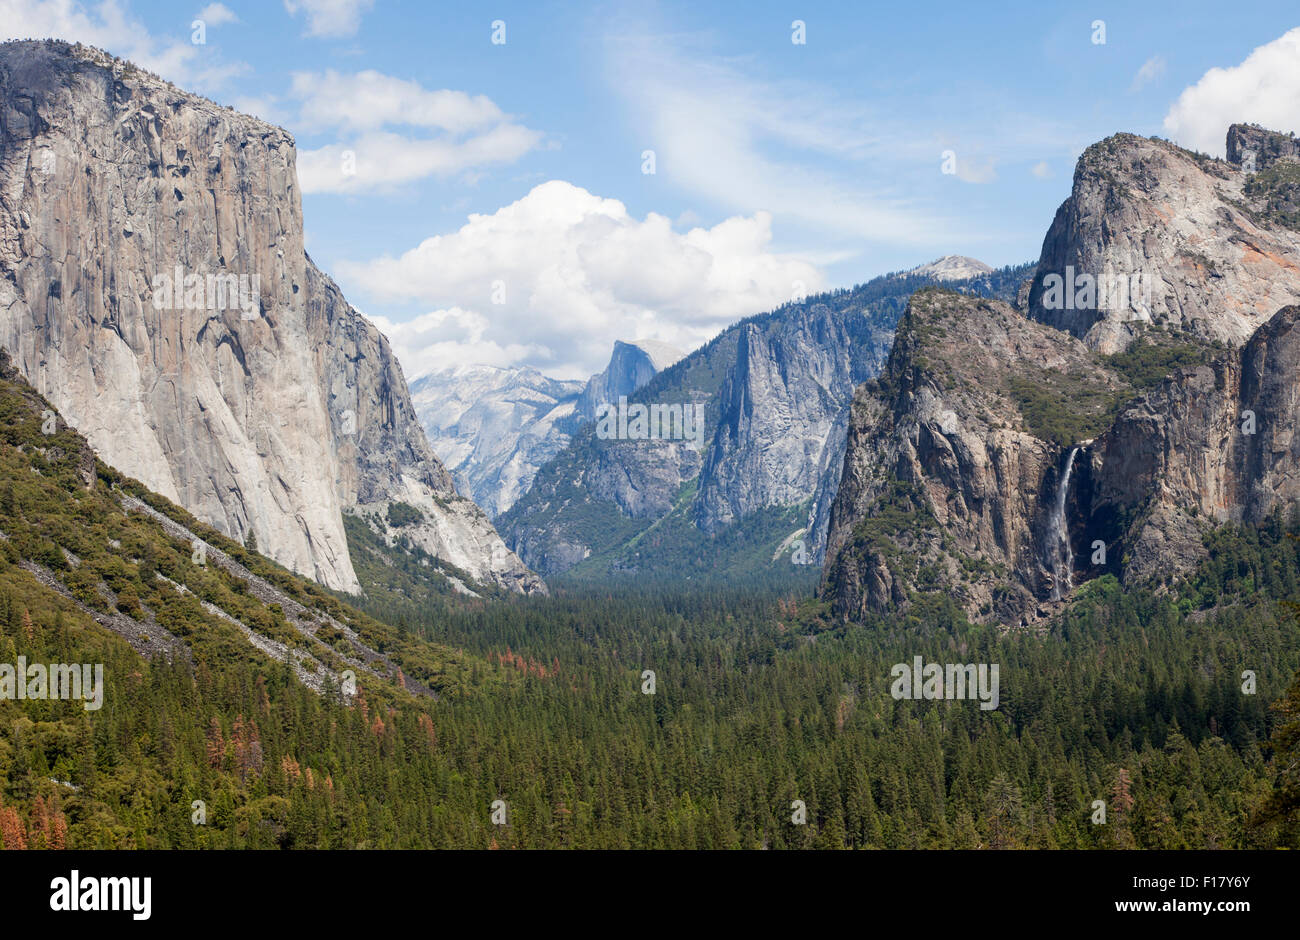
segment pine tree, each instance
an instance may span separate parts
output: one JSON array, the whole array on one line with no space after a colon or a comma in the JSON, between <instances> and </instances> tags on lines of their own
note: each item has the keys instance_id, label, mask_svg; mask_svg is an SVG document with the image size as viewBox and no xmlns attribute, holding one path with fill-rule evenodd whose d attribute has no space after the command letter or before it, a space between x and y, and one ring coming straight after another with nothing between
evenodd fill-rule
<instances>
[{"instance_id":1,"label":"pine tree","mask_svg":"<svg viewBox=\"0 0 1300 940\"><path fill-rule=\"evenodd\" d=\"M219 768L224 760L226 747L219 718L214 715L211 719L206 737L206 755L209 766L215 768Z\"/></svg>"}]
</instances>

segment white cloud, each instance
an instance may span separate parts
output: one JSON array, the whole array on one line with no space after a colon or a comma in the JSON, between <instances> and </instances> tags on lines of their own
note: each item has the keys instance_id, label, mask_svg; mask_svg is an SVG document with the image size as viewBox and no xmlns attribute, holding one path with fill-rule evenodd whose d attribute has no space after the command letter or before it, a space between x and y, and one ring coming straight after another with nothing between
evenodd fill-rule
<instances>
[{"instance_id":1,"label":"white cloud","mask_svg":"<svg viewBox=\"0 0 1300 940\"><path fill-rule=\"evenodd\" d=\"M292 78L292 95L302 101L302 122L310 130L339 126L352 130L374 130L385 125L400 124L457 132L462 132L505 120L505 116L488 97L450 90L426 90L417 83L370 70L348 75L329 70L323 73L295 72Z\"/></svg>"},{"instance_id":2,"label":"white cloud","mask_svg":"<svg viewBox=\"0 0 1300 940\"><path fill-rule=\"evenodd\" d=\"M469 175L484 167L512 163L540 144L544 135L512 121L491 99L451 90L427 90L418 84L371 70L344 75L332 70L322 73L294 73L290 94L298 101L300 112L294 127L307 132L340 131L341 141L300 152L298 168L303 193L352 193L384 191L431 176ZM433 136L414 137L393 132L389 126L413 127Z\"/></svg>"},{"instance_id":3,"label":"white cloud","mask_svg":"<svg viewBox=\"0 0 1300 940\"><path fill-rule=\"evenodd\" d=\"M445 139L413 139L387 132L376 132L353 139L348 142L300 152L298 162L299 181L304 193L357 193L387 190L431 176L444 177L490 165L511 163L535 147L541 137L539 133L517 125L503 124L483 133L463 140Z\"/></svg>"},{"instance_id":4,"label":"white cloud","mask_svg":"<svg viewBox=\"0 0 1300 940\"><path fill-rule=\"evenodd\" d=\"M1165 74L1167 63L1162 56L1157 55L1150 58L1140 67L1129 88L1130 93L1136 92L1151 82L1159 78Z\"/></svg>"},{"instance_id":5,"label":"white cloud","mask_svg":"<svg viewBox=\"0 0 1300 940\"><path fill-rule=\"evenodd\" d=\"M231 10L220 2L207 5L199 12L196 18L203 21L207 26L212 27L240 21L238 16Z\"/></svg>"},{"instance_id":6,"label":"white cloud","mask_svg":"<svg viewBox=\"0 0 1300 940\"><path fill-rule=\"evenodd\" d=\"M1277 131L1300 131L1300 28L1295 28L1273 41L1255 49L1239 66L1210 69L1197 83L1184 90L1162 122L1169 137L1183 146L1221 157L1225 154L1227 129L1231 123L1253 122Z\"/></svg>"},{"instance_id":7,"label":"white cloud","mask_svg":"<svg viewBox=\"0 0 1300 940\"><path fill-rule=\"evenodd\" d=\"M55 38L94 46L134 63L188 89L211 91L222 86L230 76L248 70L243 63L216 63L205 46L192 45L187 32L184 39L167 39L156 37L117 0L105 0L97 4L84 4L75 0L0 0L0 40L39 38Z\"/></svg>"},{"instance_id":8,"label":"white cloud","mask_svg":"<svg viewBox=\"0 0 1300 940\"><path fill-rule=\"evenodd\" d=\"M821 272L807 261L770 252L771 217L766 213L730 218L710 228L676 232L668 218L652 213L638 221L620 201L599 197L564 181L549 181L491 215L475 214L458 231L428 239L399 257L337 265L340 277L375 303L418 302L433 311L403 324L376 318L393 343L408 376L456 364L533 365L559 377L584 378L603 367L615 340L655 338L690 350L742 316L768 310L790 299L799 281L809 293L823 288Z\"/></svg>"},{"instance_id":9,"label":"white cloud","mask_svg":"<svg viewBox=\"0 0 1300 940\"><path fill-rule=\"evenodd\" d=\"M374 0L284 0L285 9L292 17L301 12L306 13L308 26L307 35L319 37L346 37L355 34L359 28L362 15L373 7Z\"/></svg>"},{"instance_id":10,"label":"white cloud","mask_svg":"<svg viewBox=\"0 0 1300 940\"><path fill-rule=\"evenodd\" d=\"M1036 177L1040 179L1048 179L1053 175L1051 171L1050 167L1046 161L1040 161L1031 168L1031 173Z\"/></svg>"}]
</instances>

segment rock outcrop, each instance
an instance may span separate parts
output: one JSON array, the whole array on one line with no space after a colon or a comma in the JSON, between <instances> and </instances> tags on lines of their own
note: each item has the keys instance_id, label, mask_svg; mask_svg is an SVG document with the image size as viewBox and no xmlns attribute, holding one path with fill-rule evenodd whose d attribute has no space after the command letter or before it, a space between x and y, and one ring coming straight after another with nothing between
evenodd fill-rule
<instances>
[{"instance_id":1,"label":"rock outcrop","mask_svg":"<svg viewBox=\"0 0 1300 940\"><path fill-rule=\"evenodd\" d=\"M1055 440L1044 411L1066 395L1078 412L1078 433L1084 440L1125 386L1078 339L1030 320L1007 304L936 289L914 293L882 377L859 388L852 407L842 478L830 517L825 581L837 615L851 619L904 606L917 590L945 590L976 619L1016 619L1069 575L1060 565L1049 516L1069 451Z\"/></svg>"},{"instance_id":2,"label":"rock outcrop","mask_svg":"<svg viewBox=\"0 0 1300 940\"><path fill-rule=\"evenodd\" d=\"M1294 133L1282 134L1255 125L1243 124L1234 124L1229 129L1226 142L1227 161L1235 166L1252 168L1255 172L1264 171L1281 162L1300 163L1300 141Z\"/></svg>"},{"instance_id":3,"label":"rock outcrop","mask_svg":"<svg viewBox=\"0 0 1300 940\"><path fill-rule=\"evenodd\" d=\"M950 595L975 619L1022 625L1051 614L1079 583L1108 572L1130 583L1168 584L1187 574L1205 554L1205 535L1221 523L1257 521L1300 500L1300 305L1300 220L1291 213L1300 169L1295 138L1237 124L1228 133L1229 162L1210 160L1160 141L1118 135L1084 152L1072 193L1053 221L1028 299L1029 320L1008 306L932 291L915 294L882 378L858 390L849 424L842 479L831 516L823 591L840 617L851 619L905 607L923 591ZM1045 277L1103 271L1108 266L1155 279L1143 316L1108 316L1095 305L1059 309L1047 303Z\"/></svg>"},{"instance_id":4,"label":"rock outcrop","mask_svg":"<svg viewBox=\"0 0 1300 940\"><path fill-rule=\"evenodd\" d=\"M1046 236L1029 296L1031 316L1083 339L1093 348L1108 354L1128 348L1144 326L1151 323L1239 346L1282 306L1300 301L1300 225L1277 225L1269 201L1274 187L1240 164L1247 141L1259 151L1256 168L1262 170L1295 158L1295 140L1235 124L1229 135L1229 151L1235 160L1226 162L1192 153L1165 141L1118 134L1088 148L1078 160L1071 195L1061 206Z\"/></svg>"},{"instance_id":5,"label":"rock outcrop","mask_svg":"<svg viewBox=\"0 0 1300 940\"><path fill-rule=\"evenodd\" d=\"M304 253L294 140L286 131L192 95L100 51L54 41L0 45L0 341L21 371L87 438L102 458L236 539L254 535L264 554L341 591L358 591L341 516L401 501L426 513L416 541L477 578L526 590L542 590L541 582L508 551L479 509L458 496L417 423L400 369L384 338L350 306Z\"/></svg>"},{"instance_id":6,"label":"rock outcrop","mask_svg":"<svg viewBox=\"0 0 1300 940\"><path fill-rule=\"evenodd\" d=\"M977 259L958 255L947 255L927 264L909 270L906 274L931 278L940 283L966 280L992 274L995 269Z\"/></svg>"},{"instance_id":7,"label":"rock outcrop","mask_svg":"<svg viewBox=\"0 0 1300 940\"><path fill-rule=\"evenodd\" d=\"M617 403L620 396L630 395L644 386L657 374L680 360L685 353L669 344L650 340L631 342L616 341L607 368L589 380L579 396L575 408L576 421L570 425L570 431L576 430L577 424L595 419L597 409L604 404Z\"/></svg>"},{"instance_id":8,"label":"rock outcrop","mask_svg":"<svg viewBox=\"0 0 1300 940\"><path fill-rule=\"evenodd\" d=\"M1229 522L1256 522L1300 498L1300 384L1295 380L1300 368L1300 306L1281 309L1241 349L1229 351L1205 366L1178 370L1155 389L1131 402L1093 447L1095 495L1083 509L1094 521L1095 535L1123 552L1122 574L1127 581L1165 580L1185 571L1205 554L1201 535L1206 527Z\"/></svg>"}]
</instances>

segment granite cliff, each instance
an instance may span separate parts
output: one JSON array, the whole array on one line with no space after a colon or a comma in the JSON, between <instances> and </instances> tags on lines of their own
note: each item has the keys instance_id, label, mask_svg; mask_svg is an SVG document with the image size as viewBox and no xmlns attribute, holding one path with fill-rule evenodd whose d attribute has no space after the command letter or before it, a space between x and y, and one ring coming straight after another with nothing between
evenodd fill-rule
<instances>
[{"instance_id":1,"label":"granite cliff","mask_svg":"<svg viewBox=\"0 0 1300 940\"><path fill-rule=\"evenodd\" d=\"M1294 213L1300 154L1294 137L1236 124L1228 132L1228 161L1213 160L1159 141L1118 134L1083 153L1071 193L1048 231L1024 310L941 291L914 294L883 376L857 390L851 414L841 483L831 514L823 592L837 616L849 619L907 607L919 592L946 593L974 619L1024 625L1051 614L1085 581L1109 573L1128 583L1175 581L1205 555L1205 538L1221 523L1258 521L1300 499L1300 331L1300 219ZM1124 308L1047 302L1053 290L1089 274L1099 286L1109 269L1150 279L1150 294L1131 293Z\"/></svg>"},{"instance_id":2,"label":"granite cliff","mask_svg":"<svg viewBox=\"0 0 1300 940\"><path fill-rule=\"evenodd\" d=\"M235 539L254 537L264 554L333 588L359 590L344 533L345 511L370 518L394 503L406 503L422 515L411 539L473 578L529 592L545 587L504 545L480 509L458 495L416 421L405 381L385 338L353 309L305 253L294 140L286 131L186 92L98 50L54 41L23 41L0 45L0 342L24 376L87 438L101 458Z\"/></svg>"}]
</instances>

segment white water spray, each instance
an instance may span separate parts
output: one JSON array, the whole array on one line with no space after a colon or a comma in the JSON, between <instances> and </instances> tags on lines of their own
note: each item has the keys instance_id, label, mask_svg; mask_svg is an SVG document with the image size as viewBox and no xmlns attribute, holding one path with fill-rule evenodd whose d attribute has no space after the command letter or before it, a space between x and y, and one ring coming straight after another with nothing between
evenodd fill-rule
<instances>
[{"instance_id":1,"label":"white water spray","mask_svg":"<svg viewBox=\"0 0 1300 940\"><path fill-rule=\"evenodd\" d=\"M1071 449L1058 485L1049 528L1055 543L1049 546L1053 577L1052 600L1061 600L1064 593L1072 588L1073 555L1065 512L1066 504L1073 465L1080 448L1077 446Z\"/></svg>"}]
</instances>

